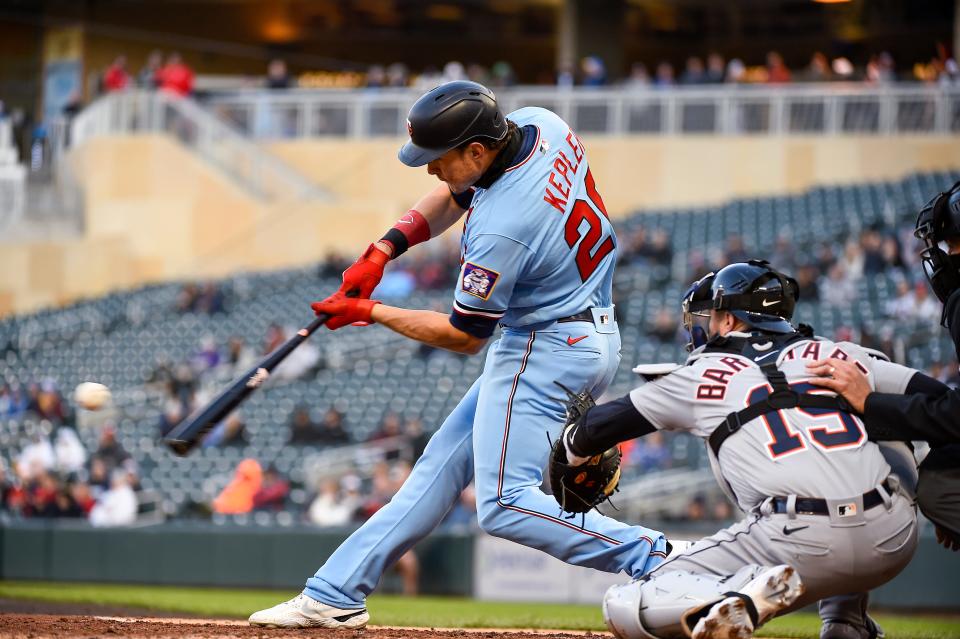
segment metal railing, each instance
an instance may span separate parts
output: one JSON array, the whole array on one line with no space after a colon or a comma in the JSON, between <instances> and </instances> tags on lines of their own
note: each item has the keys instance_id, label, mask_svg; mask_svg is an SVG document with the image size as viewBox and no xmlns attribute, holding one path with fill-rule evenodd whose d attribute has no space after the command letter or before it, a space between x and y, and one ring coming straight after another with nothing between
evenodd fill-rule
<instances>
[{"instance_id":1,"label":"metal railing","mask_svg":"<svg viewBox=\"0 0 960 639\"><path fill-rule=\"evenodd\" d=\"M780 86L720 85L713 87L678 87L666 89L620 87L598 88L515 87L496 91L505 113L529 105L546 107L558 113L580 133L677 135L690 134L755 135L809 134L814 135L858 134L879 135L902 134L943 134L960 132L960 88L911 84L877 85L830 83ZM215 112L254 138L406 136L406 113L421 92L407 89L355 90L296 90L281 91L246 90L212 96L206 102Z\"/></svg>"},{"instance_id":2,"label":"metal railing","mask_svg":"<svg viewBox=\"0 0 960 639\"><path fill-rule=\"evenodd\" d=\"M76 117L71 128L71 144L76 146L93 137L108 135L140 133L165 133L173 136L205 160L218 168L239 186L260 199L275 200L330 199L326 192L296 170L250 141L242 134L190 99L177 97L160 92L131 91L109 94L94 102Z\"/></svg>"}]
</instances>

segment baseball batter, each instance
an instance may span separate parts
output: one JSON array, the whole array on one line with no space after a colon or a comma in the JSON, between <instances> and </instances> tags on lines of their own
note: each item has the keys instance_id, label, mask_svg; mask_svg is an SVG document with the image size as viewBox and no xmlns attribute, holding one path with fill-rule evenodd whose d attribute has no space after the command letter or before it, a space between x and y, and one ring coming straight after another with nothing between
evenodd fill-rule
<instances>
[{"instance_id":1,"label":"baseball batter","mask_svg":"<svg viewBox=\"0 0 960 639\"><path fill-rule=\"evenodd\" d=\"M694 315L709 312L708 341L693 351L685 365L632 391L628 396L588 411L584 420L563 432L569 463L580 464L619 442L660 429L691 433L708 441L711 466L724 489L749 515L742 521L669 558L645 578L609 590L604 599L604 617L613 632L624 639L685 637L722 639L747 637L772 616L826 597L870 589L888 581L908 563L916 546L916 513L877 445L868 441L862 422L837 398L808 383L807 363L830 357L856 362L875 389L899 394L907 390L917 371L874 358L854 343L836 343L796 331L784 318L791 317L797 294L796 283L761 261L731 265L695 284L685 300L685 323L695 336Z\"/></svg>"},{"instance_id":2,"label":"baseball batter","mask_svg":"<svg viewBox=\"0 0 960 639\"><path fill-rule=\"evenodd\" d=\"M592 174L582 142L561 118L542 108L522 108L503 118L492 92L473 82L450 82L427 93L412 106L407 125L412 140L400 150L400 159L409 166L423 166L445 183L427 195L345 273L340 292L312 306L316 312L330 314L329 328L376 322L412 339L463 353L478 353L500 324L502 335L487 351L483 372L433 437L400 492L336 550L308 582L301 596L250 616L251 625L287 627L312 626L360 628L369 621L364 598L375 588L384 570L438 524L465 487L475 479L479 524L486 532L540 549L567 562L638 577L662 562L668 546L661 533L590 513L581 524L563 518L554 501L539 489L549 448L543 430L557 437L565 419L554 382L602 393L612 380L619 363L620 339L610 300L617 241ZM460 219L464 219L460 273L450 314L395 308L368 299L388 259L438 234Z\"/></svg>"}]
</instances>

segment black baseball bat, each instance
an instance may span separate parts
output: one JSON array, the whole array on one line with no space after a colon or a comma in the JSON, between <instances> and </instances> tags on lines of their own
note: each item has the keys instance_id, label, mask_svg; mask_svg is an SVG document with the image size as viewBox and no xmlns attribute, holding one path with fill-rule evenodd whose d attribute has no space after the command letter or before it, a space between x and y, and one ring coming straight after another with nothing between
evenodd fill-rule
<instances>
[{"instance_id":1,"label":"black baseball bat","mask_svg":"<svg viewBox=\"0 0 960 639\"><path fill-rule=\"evenodd\" d=\"M186 456L217 423L224 418L266 381L270 374L291 352L331 318L330 314L322 314L268 355L243 375L234 380L225 390L205 406L199 409L165 435L163 442L178 455ZM351 290L346 296L355 298L357 293Z\"/></svg>"}]
</instances>

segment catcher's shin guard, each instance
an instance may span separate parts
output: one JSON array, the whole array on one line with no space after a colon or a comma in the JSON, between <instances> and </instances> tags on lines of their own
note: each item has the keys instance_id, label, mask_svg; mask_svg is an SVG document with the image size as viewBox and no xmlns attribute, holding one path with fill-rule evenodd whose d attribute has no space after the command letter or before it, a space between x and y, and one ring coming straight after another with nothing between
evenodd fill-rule
<instances>
[{"instance_id":1,"label":"catcher's shin guard","mask_svg":"<svg viewBox=\"0 0 960 639\"><path fill-rule=\"evenodd\" d=\"M671 571L652 575L626 584L613 586L607 590L603 602L603 614L606 625L613 634L620 639L672 639L689 637L681 621L689 611L702 609L723 599L723 589L719 586L717 577L710 575L703 576L684 571Z\"/></svg>"}]
</instances>

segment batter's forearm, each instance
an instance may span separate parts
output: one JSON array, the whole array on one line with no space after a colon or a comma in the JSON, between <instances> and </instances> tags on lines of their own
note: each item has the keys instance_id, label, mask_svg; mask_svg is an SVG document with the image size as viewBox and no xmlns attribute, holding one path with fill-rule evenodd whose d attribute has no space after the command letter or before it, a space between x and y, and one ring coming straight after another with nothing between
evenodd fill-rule
<instances>
[{"instance_id":1,"label":"batter's forearm","mask_svg":"<svg viewBox=\"0 0 960 639\"><path fill-rule=\"evenodd\" d=\"M432 346L466 354L474 354L480 351L487 340L473 336L452 326L447 315L433 311L404 309L377 303L372 309L371 319L404 336Z\"/></svg>"},{"instance_id":2,"label":"batter's forearm","mask_svg":"<svg viewBox=\"0 0 960 639\"><path fill-rule=\"evenodd\" d=\"M456 202L446 184L440 184L435 189L418 200L413 208L421 213L430 225L431 238L441 234L461 218L465 211Z\"/></svg>"}]
</instances>

